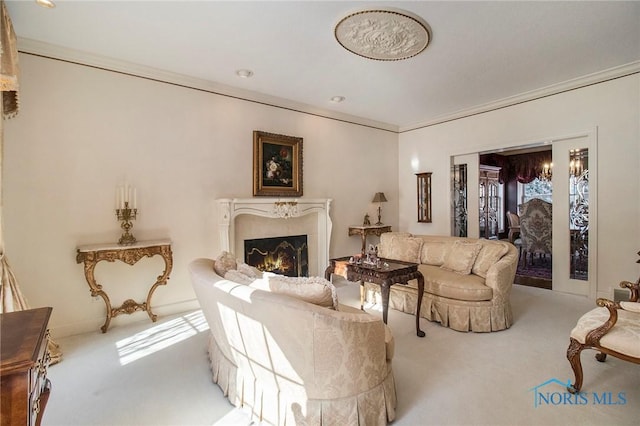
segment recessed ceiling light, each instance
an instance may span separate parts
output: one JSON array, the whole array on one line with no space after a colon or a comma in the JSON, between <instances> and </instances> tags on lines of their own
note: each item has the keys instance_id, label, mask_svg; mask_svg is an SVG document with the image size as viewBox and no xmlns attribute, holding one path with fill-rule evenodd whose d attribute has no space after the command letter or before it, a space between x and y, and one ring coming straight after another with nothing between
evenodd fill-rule
<instances>
[{"instance_id":1,"label":"recessed ceiling light","mask_svg":"<svg viewBox=\"0 0 640 426\"><path fill-rule=\"evenodd\" d=\"M343 102L346 98L343 96L334 96L330 98L330 101L334 103L338 103Z\"/></svg>"},{"instance_id":2,"label":"recessed ceiling light","mask_svg":"<svg viewBox=\"0 0 640 426\"><path fill-rule=\"evenodd\" d=\"M245 69L241 69L236 71L236 75L242 78L249 78L253 76L253 71Z\"/></svg>"},{"instance_id":3,"label":"recessed ceiling light","mask_svg":"<svg viewBox=\"0 0 640 426\"><path fill-rule=\"evenodd\" d=\"M47 8L55 8L56 6L54 2L50 0L36 0L36 3L41 6Z\"/></svg>"}]
</instances>

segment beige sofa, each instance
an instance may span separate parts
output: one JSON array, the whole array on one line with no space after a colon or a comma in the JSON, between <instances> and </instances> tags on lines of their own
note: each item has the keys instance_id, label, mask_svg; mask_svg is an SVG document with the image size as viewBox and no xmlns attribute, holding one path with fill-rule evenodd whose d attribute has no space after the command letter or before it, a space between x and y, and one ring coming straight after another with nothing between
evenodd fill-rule
<instances>
[{"instance_id":1,"label":"beige sofa","mask_svg":"<svg viewBox=\"0 0 640 426\"><path fill-rule=\"evenodd\" d=\"M196 259L189 266L193 287L210 328L209 355L213 378L233 405L252 411L252 421L278 425L302 424L309 425L383 425L395 418L396 395L392 365L394 339L380 318L341 304L337 310L316 305L291 296L257 288L262 286L249 285L223 278L214 271L214 259Z\"/></svg>"},{"instance_id":2,"label":"beige sofa","mask_svg":"<svg viewBox=\"0 0 640 426\"><path fill-rule=\"evenodd\" d=\"M378 248L380 257L395 259L419 263L419 270L425 278L424 294L420 315L428 320L439 322L443 325L459 331L489 332L506 329L512 325L513 319L510 301L510 294L514 279L518 260L518 251L512 244L502 241L442 236L412 235L408 233L393 232L382 234ZM414 314L416 310L417 294L417 284L415 280L407 285L395 285L391 288L389 306L394 309ZM371 283L365 283L365 297L369 303L381 303L380 287Z\"/></svg>"}]
</instances>

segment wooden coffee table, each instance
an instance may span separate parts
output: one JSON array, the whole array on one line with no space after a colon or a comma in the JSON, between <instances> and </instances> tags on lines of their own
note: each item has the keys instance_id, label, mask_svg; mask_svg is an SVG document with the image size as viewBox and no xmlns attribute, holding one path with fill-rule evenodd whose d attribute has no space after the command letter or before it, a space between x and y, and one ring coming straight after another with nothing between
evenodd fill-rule
<instances>
[{"instance_id":1,"label":"wooden coffee table","mask_svg":"<svg viewBox=\"0 0 640 426\"><path fill-rule=\"evenodd\" d=\"M342 275L349 281L360 281L361 309L364 307L364 281L380 285L382 298L383 310L383 322L387 324L389 298L391 285L396 284L400 284L407 285L410 280L417 279L418 283L418 296L416 312L416 332L418 337L424 337L425 333L420 328L420 312L424 287L424 278L422 274L418 269L418 264L389 259L381 259L382 267L377 267L372 265L351 263L349 261L350 257L340 257L342 258L331 259L330 264L325 271L325 279L330 280L332 272Z\"/></svg>"}]
</instances>

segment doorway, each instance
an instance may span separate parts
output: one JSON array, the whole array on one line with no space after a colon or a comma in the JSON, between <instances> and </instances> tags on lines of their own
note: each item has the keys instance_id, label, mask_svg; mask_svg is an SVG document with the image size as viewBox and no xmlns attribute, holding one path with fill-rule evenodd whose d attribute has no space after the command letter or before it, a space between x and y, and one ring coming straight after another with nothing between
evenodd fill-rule
<instances>
[{"instance_id":1,"label":"doorway","mask_svg":"<svg viewBox=\"0 0 640 426\"><path fill-rule=\"evenodd\" d=\"M508 157L527 156L536 169L535 176L538 180L545 174L551 188L552 216L552 253L550 257L551 278L546 287L556 291L583 295L595 298L596 291L597 203L596 183L597 147L596 135L594 131L532 144L456 156L451 159L455 172L462 164L467 166L467 232L468 237L480 238L480 218L475 209L480 200L479 174L480 164L499 166L505 170L501 173L505 196L501 213L507 225L506 211L518 212L523 199L518 194L518 180L508 178ZM507 239L509 230L506 224L498 233L498 238ZM452 218L460 215L453 204L452 209Z\"/></svg>"},{"instance_id":2,"label":"doorway","mask_svg":"<svg viewBox=\"0 0 640 426\"><path fill-rule=\"evenodd\" d=\"M518 249L520 256L514 283L546 289L552 289L552 218L551 214L553 193L551 178L552 164L552 153L550 144L536 147L481 154L479 158L480 164L480 237L500 239L514 244ZM482 222L486 222L482 205L484 188L483 183L484 175L483 170L494 171L494 185L498 188L494 202L496 219L494 228L497 232L483 233Z\"/></svg>"}]
</instances>

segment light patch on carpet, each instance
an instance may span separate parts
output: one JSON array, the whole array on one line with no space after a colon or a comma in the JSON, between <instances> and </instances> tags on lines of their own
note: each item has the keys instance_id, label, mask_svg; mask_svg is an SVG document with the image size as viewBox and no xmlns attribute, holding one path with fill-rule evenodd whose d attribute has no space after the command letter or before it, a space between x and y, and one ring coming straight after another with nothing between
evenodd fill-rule
<instances>
[{"instance_id":1,"label":"light patch on carpet","mask_svg":"<svg viewBox=\"0 0 640 426\"><path fill-rule=\"evenodd\" d=\"M116 345L121 365L125 365L171 346L186 339L209 329L208 325L201 310L190 313L137 333L127 338L117 341Z\"/></svg>"}]
</instances>

